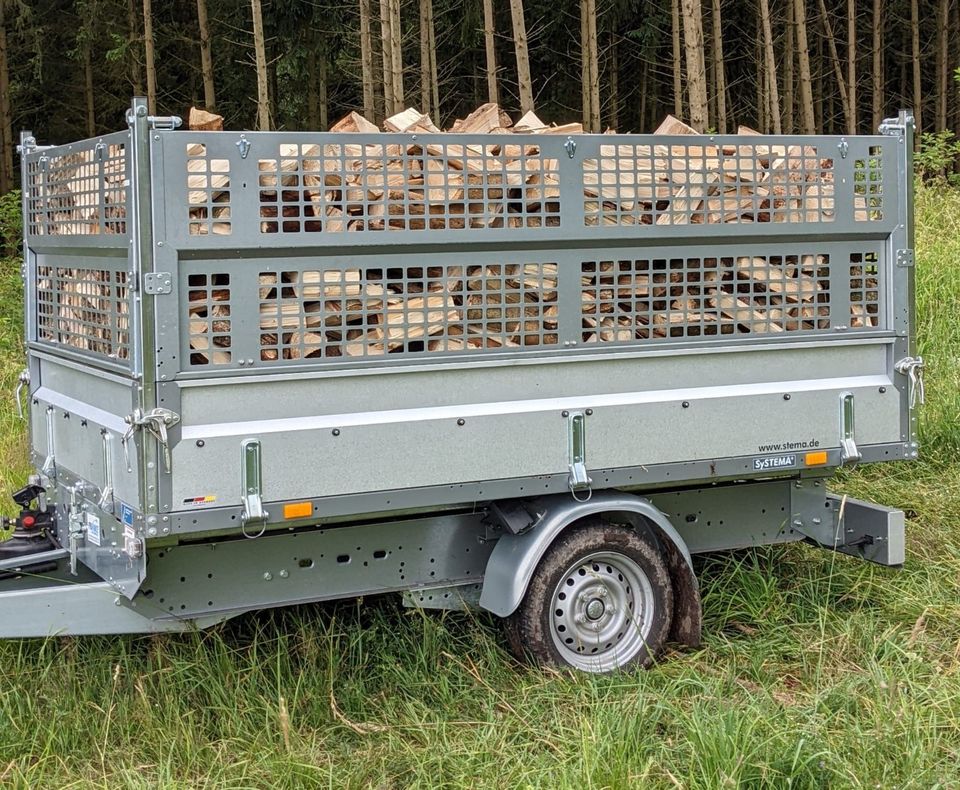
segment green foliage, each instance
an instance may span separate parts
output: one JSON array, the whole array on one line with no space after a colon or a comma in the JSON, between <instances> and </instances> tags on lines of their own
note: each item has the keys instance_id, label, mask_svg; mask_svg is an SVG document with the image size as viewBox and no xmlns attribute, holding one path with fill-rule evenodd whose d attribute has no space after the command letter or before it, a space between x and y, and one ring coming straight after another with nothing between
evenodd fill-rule
<instances>
[{"instance_id":1,"label":"green foliage","mask_svg":"<svg viewBox=\"0 0 960 790\"><path fill-rule=\"evenodd\" d=\"M705 614L704 648L668 659L652 670L599 678L528 669L506 654L495 617L404 610L390 597L247 614L209 632L171 636L82 638L0 642L0 783L8 787L142 788L285 787L658 788L871 788L960 786L960 649L960 311L960 191L921 185L917 192L917 307L920 350L927 363L927 404L922 411L922 462L872 465L844 474L839 489L908 511L908 559L903 571L881 568L798 544L719 554L697 560ZM22 361L18 260L0 261L0 300L7 308L0 326L0 391L11 392ZM0 486L8 490L21 481L27 467L22 424L10 398L0 400Z\"/></svg>"},{"instance_id":2,"label":"green foliage","mask_svg":"<svg viewBox=\"0 0 960 790\"><path fill-rule=\"evenodd\" d=\"M22 247L23 224L21 200L21 191L17 189L0 196L0 254L6 257L17 255Z\"/></svg>"},{"instance_id":3,"label":"green foliage","mask_svg":"<svg viewBox=\"0 0 960 790\"><path fill-rule=\"evenodd\" d=\"M915 167L917 175L926 182L940 182L952 185L960 185L960 141L952 131L945 130L934 133L922 133L921 138L920 150L915 154Z\"/></svg>"}]
</instances>

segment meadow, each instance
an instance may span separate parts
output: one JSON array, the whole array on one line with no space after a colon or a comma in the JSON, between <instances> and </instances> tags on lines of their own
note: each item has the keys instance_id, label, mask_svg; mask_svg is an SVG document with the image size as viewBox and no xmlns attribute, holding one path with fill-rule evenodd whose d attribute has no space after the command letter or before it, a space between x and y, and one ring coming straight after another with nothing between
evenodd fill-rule
<instances>
[{"instance_id":1,"label":"meadow","mask_svg":"<svg viewBox=\"0 0 960 790\"><path fill-rule=\"evenodd\" d=\"M596 677L533 669L512 659L493 616L406 611L393 596L245 615L207 632L173 636L77 638L0 642L0 785L12 787L267 787L822 788L957 787L960 776L960 191L925 187L917 193L917 277L920 350L926 361L927 402L921 414L922 461L879 465L845 472L833 488L906 510L908 517L907 562L902 571L878 567L801 545L719 554L697 560L705 613L703 648L672 653L651 670ZM12 394L22 364L20 262L10 258L0 272L0 432L0 491L18 488L27 473L24 425L17 417Z\"/></svg>"}]
</instances>

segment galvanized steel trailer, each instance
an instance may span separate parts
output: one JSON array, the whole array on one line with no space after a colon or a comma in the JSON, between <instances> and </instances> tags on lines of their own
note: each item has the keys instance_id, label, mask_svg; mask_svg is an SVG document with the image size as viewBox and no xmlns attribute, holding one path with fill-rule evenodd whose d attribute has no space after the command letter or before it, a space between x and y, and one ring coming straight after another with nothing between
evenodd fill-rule
<instances>
[{"instance_id":1,"label":"galvanized steel trailer","mask_svg":"<svg viewBox=\"0 0 960 790\"><path fill-rule=\"evenodd\" d=\"M123 132L59 147L38 146L29 132L22 135L27 368L22 377L36 475L20 498L19 536L43 552L0 559L0 636L173 631L209 626L246 610L399 590L413 606L479 606L507 619L512 644L542 660L596 670L651 660L667 637L693 644L700 638L699 599L690 556L698 552L802 540L892 566L903 562L903 513L829 495L825 482L843 464L917 458L914 406L923 386L913 333L912 117L906 112L884 123L878 135L849 137L511 136L508 142L525 147L523 176L551 166L560 184L551 199L531 206L506 189L490 190L481 163L497 156L500 135L414 135L176 131L177 119L151 116L138 98ZM631 185L656 176L660 148L702 158L705 145L740 178L752 159L801 148L792 172L829 169L834 193L813 216L802 211L767 222L694 220L693 201L654 202L647 217L618 222L623 206L585 197L585 184ZM638 299L637 282L703 286L705 268L746 259L793 268L816 260L817 311L786 331L773 331L754 315L671 316L670 300ZM328 187L349 167L369 187L388 155L404 159L404 173L421 171L428 146L440 184L453 171L476 170L485 201L511 222L458 219L443 192L427 212L385 189L354 197L360 226L318 219L305 175L321 172ZM457 308L435 318L407 306L387 318L377 298L387 279L402 293L463 290L466 267L484 267L483 294L520 271L542 294L523 298L523 343L505 343L507 313ZM364 334L336 335L336 317L324 311L324 332L308 335L308 282L327 300L351 299L363 331L380 326L399 342L374 349ZM598 333L596 315L626 312L631 331Z\"/></svg>"}]
</instances>

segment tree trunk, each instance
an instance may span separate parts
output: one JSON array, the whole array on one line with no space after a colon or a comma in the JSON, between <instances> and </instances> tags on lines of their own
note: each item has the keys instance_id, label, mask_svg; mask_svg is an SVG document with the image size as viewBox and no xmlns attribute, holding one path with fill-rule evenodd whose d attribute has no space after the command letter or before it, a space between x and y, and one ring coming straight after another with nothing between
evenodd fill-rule
<instances>
[{"instance_id":1,"label":"tree trunk","mask_svg":"<svg viewBox=\"0 0 960 790\"><path fill-rule=\"evenodd\" d=\"M4 194L14 187L13 149L14 145L12 126L12 118L10 96L9 63L6 24L6 0L0 0L0 149L0 193Z\"/></svg>"},{"instance_id":2,"label":"tree trunk","mask_svg":"<svg viewBox=\"0 0 960 790\"><path fill-rule=\"evenodd\" d=\"M129 81L135 96L142 96L144 91L140 64L136 54L138 48L135 43L140 39L136 5L136 0L127 0L127 20L128 24L127 51Z\"/></svg>"},{"instance_id":3,"label":"tree trunk","mask_svg":"<svg viewBox=\"0 0 960 790\"><path fill-rule=\"evenodd\" d=\"M403 64L402 31L400 11L400 0L390 0L389 6L390 14L391 47L393 82L396 112L400 112L405 109L406 101L403 79Z\"/></svg>"},{"instance_id":4,"label":"tree trunk","mask_svg":"<svg viewBox=\"0 0 960 790\"><path fill-rule=\"evenodd\" d=\"M359 0L360 18L360 38L363 108L363 114L369 120L375 119L376 115L374 85L373 48L371 29L371 13L370 0Z\"/></svg>"},{"instance_id":5,"label":"tree trunk","mask_svg":"<svg viewBox=\"0 0 960 790\"><path fill-rule=\"evenodd\" d=\"M486 63L487 101L491 103L499 104L496 57L495 40L495 19L493 9L493 0L483 0L484 32Z\"/></svg>"},{"instance_id":6,"label":"tree trunk","mask_svg":"<svg viewBox=\"0 0 960 790\"><path fill-rule=\"evenodd\" d=\"M393 56L393 45L394 37L391 30L392 20L391 4L393 0L380 0L380 14L383 70L384 116L391 116L400 111L397 107L397 93L394 85Z\"/></svg>"},{"instance_id":7,"label":"tree trunk","mask_svg":"<svg viewBox=\"0 0 960 790\"><path fill-rule=\"evenodd\" d=\"M842 107L846 127L849 131L852 121L852 116L846 82L844 78L843 69L839 57L834 34L825 5L825 0L819 0L820 13L832 63L839 88ZM848 132L854 134L856 130Z\"/></svg>"},{"instance_id":8,"label":"tree trunk","mask_svg":"<svg viewBox=\"0 0 960 790\"><path fill-rule=\"evenodd\" d=\"M712 0L712 15L713 57L715 77L716 109L716 127L721 134L726 133L727 127L726 84L725 66L723 54L721 4L721 0Z\"/></svg>"},{"instance_id":9,"label":"tree trunk","mask_svg":"<svg viewBox=\"0 0 960 790\"><path fill-rule=\"evenodd\" d=\"M755 89L756 91L755 98L757 122L757 128L764 133L769 133L768 117L769 113L769 106L763 48L761 42L762 36L759 30L754 45L754 52L756 67Z\"/></svg>"},{"instance_id":10,"label":"tree trunk","mask_svg":"<svg viewBox=\"0 0 960 790\"><path fill-rule=\"evenodd\" d=\"M310 43L307 55L308 81L308 125L311 130L327 130L329 126L327 88L327 51L325 43L317 35Z\"/></svg>"},{"instance_id":11,"label":"tree trunk","mask_svg":"<svg viewBox=\"0 0 960 790\"><path fill-rule=\"evenodd\" d=\"M784 114L783 131L787 134L793 134L795 130L795 120L794 62L795 58L793 4L789 1L786 5L786 15L784 49L783 66L783 106Z\"/></svg>"},{"instance_id":12,"label":"tree trunk","mask_svg":"<svg viewBox=\"0 0 960 790\"><path fill-rule=\"evenodd\" d=\"M518 75L518 88L522 114L533 111L534 106L525 23L523 5L522 0L510 0L510 4Z\"/></svg>"},{"instance_id":13,"label":"tree trunk","mask_svg":"<svg viewBox=\"0 0 960 790\"><path fill-rule=\"evenodd\" d=\"M682 4L687 74L687 83L690 107L690 125L699 132L704 132L709 125L706 90L706 81L703 31L700 0L681 0Z\"/></svg>"},{"instance_id":14,"label":"tree trunk","mask_svg":"<svg viewBox=\"0 0 960 790\"><path fill-rule=\"evenodd\" d=\"M620 102L619 87L619 55L616 34L611 34L609 48L610 56L610 60L608 68L609 78L609 92L610 102L609 127L616 131L619 127L619 106Z\"/></svg>"},{"instance_id":15,"label":"tree trunk","mask_svg":"<svg viewBox=\"0 0 960 790\"><path fill-rule=\"evenodd\" d=\"M421 112L432 114L432 79L430 48L430 32L432 9L432 0L419 0L420 20L420 76Z\"/></svg>"},{"instance_id":16,"label":"tree trunk","mask_svg":"<svg viewBox=\"0 0 960 790\"><path fill-rule=\"evenodd\" d=\"M771 20L768 0L760 0L760 7L764 47L766 70L769 88L770 116L773 133L778 135L782 133L779 95Z\"/></svg>"},{"instance_id":17,"label":"tree trunk","mask_svg":"<svg viewBox=\"0 0 960 790\"><path fill-rule=\"evenodd\" d=\"M848 134L856 136L858 127L857 88L857 36L855 0L847 0L847 83L848 97L847 102L850 113L848 117Z\"/></svg>"},{"instance_id":18,"label":"tree trunk","mask_svg":"<svg viewBox=\"0 0 960 790\"><path fill-rule=\"evenodd\" d=\"M257 128L262 131L270 131L270 110L266 53L263 26L261 0L251 0L251 5L257 86Z\"/></svg>"},{"instance_id":19,"label":"tree trunk","mask_svg":"<svg viewBox=\"0 0 960 790\"><path fill-rule=\"evenodd\" d=\"M328 79L327 56L327 50L325 44L321 49L318 57L319 65L317 79L317 89L319 108L319 128L323 130L329 129Z\"/></svg>"},{"instance_id":20,"label":"tree trunk","mask_svg":"<svg viewBox=\"0 0 960 790\"><path fill-rule=\"evenodd\" d=\"M207 10L207 0L197 0L197 12L200 41L201 68L204 91L204 100L205 108L209 111L214 111L216 102L210 31Z\"/></svg>"},{"instance_id":21,"label":"tree trunk","mask_svg":"<svg viewBox=\"0 0 960 790\"><path fill-rule=\"evenodd\" d=\"M590 60L588 48L588 41L587 0L580 0L579 6L580 16L581 72L581 123L587 132L591 131L590 127L591 113L591 102L592 98L591 89Z\"/></svg>"},{"instance_id":22,"label":"tree trunk","mask_svg":"<svg viewBox=\"0 0 960 790\"><path fill-rule=\"evenodd\" d=\"M949 89L949 77L948 73L949 55L948 49L949 33L949 0L939 0L937 19L937 40L936 61L937 83L936 120L936 130L941 131L947 129L947 112Z\"/></svg>"},{"instance_id":23,"label":"tree trunk","mask_svg":"<svg viewBox=\"0 0 960 790\"><path fill-rule=\"evenodd\" d=\"M674 115L679 118L683 116L682 73L680 19L680 0L672 0L671 12L672 38L673 91L674 95Z\"/></svg>"},{"instance_id":24,"label":"tree trunk","mask_svg":"<svg viewBox=\"0 0 960 790\"><path fill-rule=\"evenodd\" d=\"M919 17L918 0L911 0L912 75L914 111L916 134L915 140L918 148L922 127L921 58L919 32Z\"/></svg>"},{"instance_id":25,"label":"tree trunk","mask_svg":"<svg viewBox=\"0 0 960 790\"><path fill-rule=\"evenodd\" d=\"M596 0L587 0L588 12L587 16L590 66L591 119L590 131L596 133L600 132L601 115L600 102L599 47L598 42Z\"/></svg>"},{"instance_id":26,"label":"tree trunk","mask_svg":"<svg viewBox=\"0 0 960 790\"><path fill-rule=\"evenodd\" d=\"M91 48L88 31L84 38L82 46L82 53L84 77L85 116L87 137L94 137L96 133L95 102L94 81Z\"/></svg>"},{"instance_id":27,"label":"tree trunk","mask_svg":"<svg viewBox=\"0 0 960 790\"><path fill-rule=\"evenodd\" d=\"M647 58L643 56L641 71L640 100L640 107L639 111L640 121L640 132L642 133L648 128L647 123L647 113L648 103L653 105L652 101L648 102L649 62Z\"/></svg>"},{"instance_id":28,"label":"tree trunk","mask_svg":"<svg viewBox=\"0 0 960 790\"><path fill-rule=\"evenodd\" d=\"M432 97L432 116L439 125L441 119L441 114L439 94L439 80L437 60L437 52L435 32L435 26L432 1L430 7L430 14L428 22L428 30L431 79Z\"/></svg>"},{"instance_id":29,"label":"tree trunk","mask_svg":"<svg viewBox=\"0 0 960 790\"><path fill-rule=\"evenodd\" d=\"M157 109L156 104L157 94L153 28L151 0L143 0L144 28L144 48L147 83L148 112L152 115L156 115Z\"/></svg>"},{"instance_id":30,"label":"tree trunk","mask_svg":"<svg viewBox=\"0 0 960 790\"><path fill-rule=\"evenodd\" d=\"M873 0L872 35L872 125L871 132L875 133L883 119L884 107L884 99L883 95L884 87L882 53L883 55L883 5L882 0Z\"/></svg>"},{"instance_id":31,"label":"tree trunk","mask_svg":"<svg viewBox=\"0 0 960 790\"><path fill-rule=\"evenodd\" d=\"M812 85L809 47L808 43L805 0L792 0L793 4L799 75L801 122L802 132L806 134L816 134L816 129Z\"/></svg>"}]
</instances>

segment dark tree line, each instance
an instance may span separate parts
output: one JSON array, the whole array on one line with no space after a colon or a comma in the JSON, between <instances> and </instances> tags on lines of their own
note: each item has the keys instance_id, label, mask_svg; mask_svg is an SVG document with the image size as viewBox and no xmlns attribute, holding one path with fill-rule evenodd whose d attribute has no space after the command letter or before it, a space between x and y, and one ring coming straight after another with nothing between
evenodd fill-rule
<instances>
[{"instance_id":1,"label":"dark tree line","mask_svg":"<svg viewBox=\"0 0 960 790\"><path fill-rule=\"evenodd\" d=\"M921 131L960 130L960 0L565 0L107 0L0 0L0 188L7 190L15 179L14 147L19 128L31 128L41 141L60 142L119 129L131 94L145 94L160 114L184 114L192 104L225 115L227 128L323 129L349 110L360 110L377 122L407 105L422 108L442 127L489 99L515 114L533 108L544 121L582 120L587 130L651 131L666 113L679 114L697 128L733 132L740 123L768 132L867 132L900 107L915 107Z\"/></svg>"}]
</instances>

